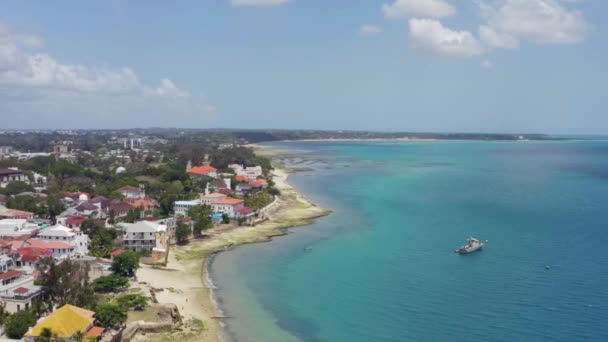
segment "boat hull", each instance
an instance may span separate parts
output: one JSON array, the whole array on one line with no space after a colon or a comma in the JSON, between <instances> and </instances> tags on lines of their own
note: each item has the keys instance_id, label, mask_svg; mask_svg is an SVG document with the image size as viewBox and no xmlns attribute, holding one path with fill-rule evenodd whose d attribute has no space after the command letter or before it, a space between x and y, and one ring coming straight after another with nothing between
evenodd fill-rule
<instances>
[{"instance_id":1,"label":"boat hull","mask_svg":"<svg viewBox=\"0 0 608 342\"><path fill-rule=\"evenodd\" d=\"M463 247L457 250L458 253L461 254L467 254L476 252L482 250L483 246L484 245L479 245L481 246L469 247Z\"/></svg>"}]
</instances>

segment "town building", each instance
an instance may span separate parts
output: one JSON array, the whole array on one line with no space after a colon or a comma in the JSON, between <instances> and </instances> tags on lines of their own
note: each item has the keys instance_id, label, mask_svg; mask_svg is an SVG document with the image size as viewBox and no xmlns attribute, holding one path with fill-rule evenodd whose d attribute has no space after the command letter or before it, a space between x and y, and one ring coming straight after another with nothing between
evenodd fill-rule
<instances>
[{"instance_id":1,"label":"town building","mask_svg":"<svg viewBox=\"0 0 608 342\"><path fill-rule=\"evenodd\" d=\"M140 187L125 186L117 190L120 193L126 198L138 198L140 199L145 198L145 190L142 184Z\"/></svg>"},{"instance_id":2,"label":"town building","mask_svg":"<svg viewBox=\"0 0 608 342\"><path fill-rule=\"evenodd\" d=\"M9 184L15 182L23 182L29 184L29 179L26 174L20 171L16 168L11 168L7 169L0 169L0 188L5 188Z\"/></svg>"},{"instance_id":3,"label":"town building","mask_svg":"<svg viewBox=\"0 0 608 342\"><path fill-rule=\"evenodd\" d=\"M151 251L165 251L168 244L167 226L157 222L145 221L140 221L132 224L128 223L121 223L120 225L123 230L123 248L138 252L144 250Z\"/></svg>"},{"instance_id":4,"label":"town building","mask_svg":"<svg viewBox=\"0 0 608 342\"><path fill-rule=\"evenodd\" d=\"M209 206L213 203L227 198L228 196L224 194L220 193L212 193L207 195L203 195L200 197L201 203L201 204Z\"/></svg>"},{"instance_id":5,"label":"town building","mask_svg":"<svg viewBox=\"0 0 608 342\"><path fill-rule=\"evenodd\" d=\"M42 287L34 285L32 276L23 271L14 269L14 260L6 255L0 255L0 303L6 311L13 313L21 310L30 308L33 300L35 300L42 294Z\"/></svg>"},{"instance_id":6,"label":"town building","mask_svg":"<svg viewBox=\"0 0 608 342\"><path fill-rule=\"evenodd\" d=\"M94 326L95 318L95 312L68 304L66 304L41 320L24 335L24 342L34 342L39 341L43 331L49 328L57 341L71 341L76 333L82 333L84 337L83 341L97 341L103 332L103 328Z\"/></svg>"},{"instance_id":7,"label":"town building","mask_svg":"<svg viewBox=\"0 0 608 342\"><path fill-rule=\"evenodd\" d=\"M174 204L174 210L175 216L184 216L182 217L188 216L188 212L190 209L201 205L201 202L197 200L192 200L194 201L176 201Z\"/></svg>"},{"instance_id":8,"label":"town building","mask_svg":"<svg viewBox=\"0 0 608 342\"><path fill-rule=\"evenodd\" d=\"M225 199L217 201L211 204L212 210L215 213L220 213L229 215L230 217L234 217L237 209L244 207L244 201L240 199L232 198L225 198Z\"/></svg>"},{"instance_id":9,"label":"town building","mask_svg":"<svg viewBox=\"0 0 608 342\"><path fill-rule=\"evenodd\" d=\"M39 228L37 224L30 223L25 219L0 219L0 237L16 237L24 235L30 235L38 231Z\"/></svg>"},{"instance_id":10,"label":"town building","mask_svg":"<svg viewBox=\"0 0 608 342\"><path fill-rule=\"evenodd\" d=\"M218 176L217 171L217 169L211 166L197 166L187 170L187 173L194 177L199 176L206 176L210 177L215 178Z\"/></svg>"},{"instance_id":11,"label":"town building","mask_svg":"<svg viewBox=\"0 0 608 342\"><path fill-rule=\"evenodd\" d=\"M254 180L263 175L263 171L261 166L245 167L243 165L237 164L231 164L227 167L231 169L237 174L235 175L245 177L251 180Z\"/></svg>"},{"instance_id":12,"label":"town building","mask_svg":"<svg viewBox=\"0 0 608 342\"><path fill-rule=\"evenodd\" d=\"M78 229L69 228L62 225L55 225L55 226L48 228L42 230L37 236L38 239L51 242L58 241L66 243L70 245L74 248L74 252L78 255L83 256L88 254L89 243L89 239L88 235L84 234Z\"/></svg>"}]
</instances>

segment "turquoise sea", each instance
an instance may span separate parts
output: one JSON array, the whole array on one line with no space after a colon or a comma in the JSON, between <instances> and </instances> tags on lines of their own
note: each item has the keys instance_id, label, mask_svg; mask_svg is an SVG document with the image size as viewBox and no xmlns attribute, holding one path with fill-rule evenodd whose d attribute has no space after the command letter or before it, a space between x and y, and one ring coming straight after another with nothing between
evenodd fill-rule
<instances>
[{"instance_id":1,"label":"turquoise sea","mask_svg":"<svg viewBox=\"0 0 608 342\"><path fill-rule=\"evenodd\" d=\"M215 258L211 265L211 277L217 285L218 302L229 318L225 321L231 337L237 341L567 341L608 341L608 142L460 142L354 143L286 142L268 144L280 148L298 150L297 154L283 161L306 171L290 176L290 182L315 202L335 212L309 226L291 229L290 234L268 243L240 246ZM452 252L471 235L490 242L482 252L464 256Z\"/></svg>"}]
</instances>

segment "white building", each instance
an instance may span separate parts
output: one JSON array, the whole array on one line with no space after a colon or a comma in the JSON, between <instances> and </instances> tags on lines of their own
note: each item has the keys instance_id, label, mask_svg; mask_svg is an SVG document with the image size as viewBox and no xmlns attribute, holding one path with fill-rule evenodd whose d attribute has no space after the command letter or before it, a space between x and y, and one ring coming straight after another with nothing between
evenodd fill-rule
<instances>
[{"instance_id":1,"label":"white building","mask_svg":"<svg viewBox=\"0 0 608 342\"><path fill-rule=\"evenodd\" d=\"M209 206L213 203L227 198L227 195L220 193L212 193L210 194L201 196L201 204Z\"/></svg>"},{"instance_id":2,"label":"white building","mask_svg":"<svg viewBox=\"0 0 608 342\"><path fill-rule=\"evenodd\" d=\"M78 254L83 256L88 254L89 243L89 239L88 235L84 234L78 230L76 230L61 225L58 225L44 229L40 232L37 238L44 241L57 241L69 244L74 248L74 253Z\"/></svg>"},{"instance_id":3,"label":"white building","mask_svg":"<svg viewBox=\"0 0 608 342\"><path fill-rule=\"evenodd\" d=\"M175 216L188 216L188 212L190 209L201 205L201 202L197 200L192 200L194 201L176 201L174 204L174 210Z\"/></svg>"},{"instance_id":4,"label":"white building","mask_svg":"<svg viewBox=\"0 0 608 342\"><path fill-rule=\"evenodd\" d=\"M263 175L263 172L261 166L257 166L253 167L248 167L240 169L236 169L236 175L239 176L246 177L252 180L256 180L257 178L258 177Z\"/></svg>"},{"instance_id":5,"label":"white building","mask_svg":"<svg viewBox=\"0 0 608 342\"><path fill-rule=\"evenodd\" d=\"M30 223L25 219L2 219L0 222L0 237L13 237L32 233L40 228L36 224Z\"/></svg>"},{"instance_id":6,"label":"white building","mask_svg":"<svg viewBox=\"0 0 608 342\"><path fill-rule=\"evenodd\" d=\"M232 217L234 216L237 209L244 207L244 201L240 199L230 198L225 198L225 199L217 201L211 204L212 210L213 212L226 214Z\"/></svg>"},{"instance_id":7,"label":"white building","mask_svg":"<svg viewBox=\"0 0 608 342\"><path fill-rule=\"evenodd\" d=\"M138 187L126 186L116 190L120 193L126 198L139 198L137 199L145 198L145 190L142 184L138 189Z\"/></svg>"},{"instance_id":8,"label":"white building","mask_svg":"<svg viewBox=\"0 0 608 342\"><path fill-rule=\"evenodd\" d=\"M15 182L23 182L29 184L29 178L23 173L16 168L9 168L7 169L0 169L0 188L5 188L9 184Z\"/></svg>"},{"instance_id":9,"label":"white building","mask_svg":"<svg viewBox=\"0 0 608 342\"><path fill-rule=\"evenodd\" d=\"M131 224L127 223L120 223L124 230L123 237L123 242L124 248L134 251L148 250L149 251L157 250L164 251L166 248L168 240L167 230L167 226L156 222L143 221Z\"/></svg>"},{"instance_id":10,"label":"white building","mask_svg":"<svg viewBox=\"0 0 608 342\"><path fill-rule=\"evenodd\" d=\"M32 303L42 292L42 287L34 285L34 278L22 271L13 269L13 260L9 257L5 255L0 255L0 303L9 313L14 313L31 307Z\"/></svg>"}]
</instances>

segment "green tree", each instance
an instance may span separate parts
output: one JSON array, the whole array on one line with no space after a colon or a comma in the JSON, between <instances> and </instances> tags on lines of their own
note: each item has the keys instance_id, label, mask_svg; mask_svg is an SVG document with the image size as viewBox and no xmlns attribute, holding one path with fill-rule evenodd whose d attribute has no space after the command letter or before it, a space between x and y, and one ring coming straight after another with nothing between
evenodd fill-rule
<instances>
[{"instance_id":1,"label":"green tree","mask_svg":"<svg viewBox=\"0 0 608 342\"><path fill-rule=\"evenodd\" d=\"M141 294L125 294L120 296L115 299L116 303L121 306L128 309L132 309L140 311L144 310L147 306L150 298L145 296Z\"/></svg>"},{"instance_id":2,"label":"green tree","mask_svg":"<svg viewBox=\"0 0 608 342\"><path fill-rule=\"evenodd\" d=\"M118 327L122 325L126 322L127 318L127 309L119 305L109 304L100 304L97 308L95 316L98 324L105 327Z\"/></svg>"},{"instance_id":3,"label":"green tree","mask_svg":"<svg viewBox=\"0 0 608 342\"><path fill-rule=\"evenodd\" d=\"M211 207L204 205L194 207L189 210L188 214L195 222L193 229L194 235L200 237L203 231L208 229L212 227L213 225L211 218L209 217L212 213Z\"/></svg>"},{"instance_id":4,"label":"green tree","mask_svg":"<svg viewBox=\"0 0 608 342\"><path fill-rule=\"evenodd\" d=\"M127 217L125 218L125 222L129 223L133 223L137 220L141 218L141 211L139 208L135 208L137 209L132 210L127 213Z\"/></svg>"},{"instance_id":5,"label":"green tree","mask_svg":"<svg viewBox=\"0 0 608 342\"><path fill-rule=\"evenodd\" d=\"M108 223L114 225L116 222L116 215L114 210L112 209L110 209L109 212Z\"/></svg>"},{"instance_id":6,"label":"green tree","mask_svg":"<svg viewBox=\"0 0 608 342\"><path fill-rule=\"evenodd\" d=\"M126 251L114 257L111 268L114 274L116 275L129 276L127 277L133 276L136 270L140 267L139 262L139 254L135 252L131 251Z\"/></svg>"},{"instance_id":7,"label":"green tree","mask_svg":"<svg viewBox=\"0 0 608 342\"><path fill-rule=\"evenodd\" d=\"M111 275L107 276L102 276L94 280L93 285L94 290L98 292L113 292L127 288L129 284L129 280L127 277L119 275Z\"/></svg>"},{"instance_id":8,"label":"green tree","mask_svg":"<svg viewBox=\"0 0 608 342\"><path fill-rule=\"evenodd\" d=\"M85 221L81 224L81 230L89 236L90 242L89 244L90 254L97 257L107 257L112 250L112 247L117 235L115 229L110 229L106 228L98 221L90 219Z\"/></svg>"},{"instance_id":9,"label":"green tree","mask_svg":"<svg viewBox=\"0 0 608 342\"><path fill-rule=\"evenodd\" d=\"M80 342L84 341L84 333L80 331L78 331L74 333L71 338L71 341Z\"/></svg>"},{"instance_id":10,"label":"green tree","mask_svg":"<svg viewBox=\"0 0 608 342\"><path fill-rule=\"evenodd\" d=\"M224 224L228 224L230 223L230 219L228 215L229 214L224 213L223 215L222 213L222 223Z\"/></svg>"},{"instance_id":11,"label":"green tree","mask_svg":"<svg viewBox=\"0 0 608 342\"><path fill-rule=\"evenodd\" d=\"M51 328L47 327L45 327L41 330L39 338L38 337L37 341L42 342L49 342L51 341L53 337L53 333Z\"/></svg>"},{"instance_id":12,"label":"green tree","mask_svg":"<svg viewBox=\"0 0 608 342\"><path fill-rule=\"evenodd\" d=\"M4 189L2 189L3 193L8 196L15 195L22 192L31 192L35 191L33 187L25 182L18 181L16 182L12 182L7 185Z\"/></svg>"},{"instance_id":13,"label":"green tree","mask_svg":"<svg viewBox=\"0 0 608 342\"><path fill-rule=\"evenodd\" d=\"M57 195L50 195L47 200L47 214L50 219L54 222L57 215L61 214L65 209L65 205L64 204L59 198Z\"/></svg>"},{"instance_id":14,"label":"green tree","mask_svg":"<svg viewBox=\"0 0 608 342\"><path fill-rule=\"evenodd\" d=\"M96 299L92 286L89 282L89 266L85 263L72 262L69 258L60 264L56 264L53 258L46 258L41 261L41 284L46 287L48 294L52 301L60 306L68 304L91 309L95 307Z\"/></svg>"},{"instance_id":15,"label":"green tree","mask_svg":"<svg viewBox=\"0 0 608 342\"><path fill-rule=\"evenodd\" d=\"M46 216L48 210L43 205L39 204L37 200L30 196L16 196L18 197L13 197L8 200L6 204L8 208L26 211L31 212L39 216Z\"/></svg>"},{"instance_id":16,"label":"green tree","mask_svg":"<svg viewBox=\"0 0 608 342\"><path fill-rule=\"evenodd\" d=\"M5 333L9 338L14 339L21 339L28 329L36 324L36 318L30 310L21 310L9 316L6 320L4 325L4 329Z\"/></svg>"},{"instance_id":17,"label":"green tree","mask_svg":"<svg viewBox=\"0 0 608 342\"><path fill-rule=\"evenodd\" d=\"M176 234L176 239L179 244L182 244L187 242L192 232L190 226L178 220L176 230L175 236Z\"/></svg>"}]
</instances>

